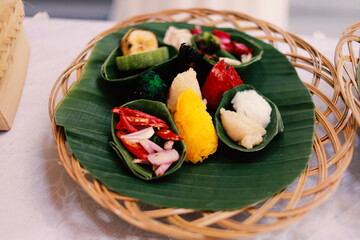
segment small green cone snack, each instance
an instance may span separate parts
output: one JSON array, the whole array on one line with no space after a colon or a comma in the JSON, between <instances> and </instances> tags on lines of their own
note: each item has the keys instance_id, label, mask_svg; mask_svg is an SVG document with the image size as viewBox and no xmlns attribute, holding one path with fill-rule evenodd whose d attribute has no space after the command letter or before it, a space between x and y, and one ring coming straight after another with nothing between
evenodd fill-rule
<instances>
[{"instance_id":1,"label":"small green cone snack","mask_svg":"<svg viewBox=\"0 0 360 240\"><path fill-rule=\"evenodd\" d=\"M141 79L139 83L139 87L136 93L136 95L140 98L159 101L164 102L166 101L166 96L167 86L163 80L164 79L161 79L159 75L154 72L154 71L151 70L141 76Z\"/></svg>"}]
</instances>

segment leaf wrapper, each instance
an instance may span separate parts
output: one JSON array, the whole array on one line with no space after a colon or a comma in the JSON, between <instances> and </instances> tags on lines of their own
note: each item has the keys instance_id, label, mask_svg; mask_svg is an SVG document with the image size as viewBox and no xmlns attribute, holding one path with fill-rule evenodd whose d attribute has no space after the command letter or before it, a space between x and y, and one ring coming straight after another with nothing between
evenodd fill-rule
<instances>
[{"instance_id":1,"label":"leaf wrapper","mask_svg":"<svg viewBox=\"0 0 360 240\"><path fill-rule=\"evenodd\" d=\"M274 137L279 133L284 132L284 127L280 112L277 107L272 101L265 97L260 93L253 87L251 85L243 84L229 90L224 93L223 96L215 113L215 126L218 137L229 147L243 152L253 152L258 151L262 149L267 146ZM263 137L263 141L259 144L250 149L248 149L240 145L235 142L228 136L221 123L220 114L220 109L223 108L227 110L234 110L232 106L231 101L237 92L245 91L246 90L254 90L260 95L268 102L272 109L270 118L270 122L266 129L266 133Z\"/></svg>"}]
</instances>

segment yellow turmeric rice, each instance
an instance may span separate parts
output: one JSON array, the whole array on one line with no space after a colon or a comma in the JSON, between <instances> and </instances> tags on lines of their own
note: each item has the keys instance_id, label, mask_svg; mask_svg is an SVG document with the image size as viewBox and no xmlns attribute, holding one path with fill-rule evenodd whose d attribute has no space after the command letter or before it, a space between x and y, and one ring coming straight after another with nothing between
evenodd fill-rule
<instances>
[{"instance_id":1,"label":"yellow turmeric rice","mask_svg":"<svg viewBox=\"0 0 360 240\"><path fill-rule=\"evenodd\" d=\"M210 114L206 110L206 106L198 95L192 89L187 89L179 96L174 116L174 120L184 140L187 150L185 161L190 161L194 163L201 162L211 154L212 154L217 150L218 142L218 138Z\"/></svg>"}]
</instances>

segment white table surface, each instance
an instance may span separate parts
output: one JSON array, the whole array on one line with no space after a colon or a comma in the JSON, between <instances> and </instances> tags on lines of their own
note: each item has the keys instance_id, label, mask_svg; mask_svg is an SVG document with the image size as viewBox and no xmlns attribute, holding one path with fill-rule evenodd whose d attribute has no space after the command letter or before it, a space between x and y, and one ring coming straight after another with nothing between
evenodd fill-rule
<instances>
[{"instance_id":1,"label":"white table surface","mask_svg":"<svg viewBox=\"0 0 360 240\"><path fill-rule=\"evenodd\" d=\"M0 239L20 240L36 239L45 240L66 239L95 239L99 240L122 239L130 240L145 239L171 239L154 233L146 232L131 225L101 207L90 198L67 174L64 169L59 163L59 158L52 134L48 112L48 98L54 82L62 72L93 37L114 25L114 22L95 21L48 19L35 19L25 18L24 25L31 49L31 54L28 72L22 96L15 120L11 130L6 132L0 132ZM305 218L284 230L261 236L255 239L299 239L303 240L334 239L360 239L360 186L359 131L355 140L355 149L352 163L344 175L341 183L337 190L328 200L308 214ZM337 39L317 38L310 36L303 36L306 40L332 61Z\"/></svg>"}]
</instances>

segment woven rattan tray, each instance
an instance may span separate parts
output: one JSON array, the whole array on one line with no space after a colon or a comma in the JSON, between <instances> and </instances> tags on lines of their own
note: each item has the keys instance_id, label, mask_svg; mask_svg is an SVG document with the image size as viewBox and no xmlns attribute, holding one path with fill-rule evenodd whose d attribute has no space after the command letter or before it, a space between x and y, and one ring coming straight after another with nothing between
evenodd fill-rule
<instances>
[{"instance_id":1,"label":"woven rattan tray","mask_svg":"<svg viewBox=\"0 0 360 240\"><path fill-rule=\"evenodd\" d=\"M360 21L348 27L343 33L336 48L335 55L335 63L338 76L339 80L338 82L346 103L352 111L355 118L358 124L360 125L360 105L358 83L357 74L360 55Z\"/></svg>"},{"instance_id":2,"label":"woven rattan tray","mask_svg":"<svg viewBox=\"0 0 360 240\"><path fill-rule=\"evenodd\" d=\"M49 112L52 123L52 129L62 163L69 174L90 196L102 206L126 221L140 228L181 239L246 238L284 228L304 217L307 213L327 199L336 189L340 182L342 175L347 168L351 160L353 152L353 142L356 132L356 123L342 97L340 89L337 83L337 73L332 63L314 48L300 38L264 21L256 19L241 13L229 11L217 11L206 9L192 9L182 10L176 9L163 11L152 14L141 15L127 19L95 37L61 75L54 84L49 101ZM97 41L108 34L125 26L148 21L183 21L211 26L232 27L247 33L273 45L285 54L298 72L301 79L305 83L312 95L316 106L316 123L312 157L309 164L303 173L288 188L263 202L255 205L231 211L204 212L191 209L173 209L150 206L131 198L112 192L89 174L66 147L66 138L62 127L57 126L54 116L55 109L59 102L70 89L70 76L74 76L78 82L88 56Z\"/></svg>"}]
</instances>

